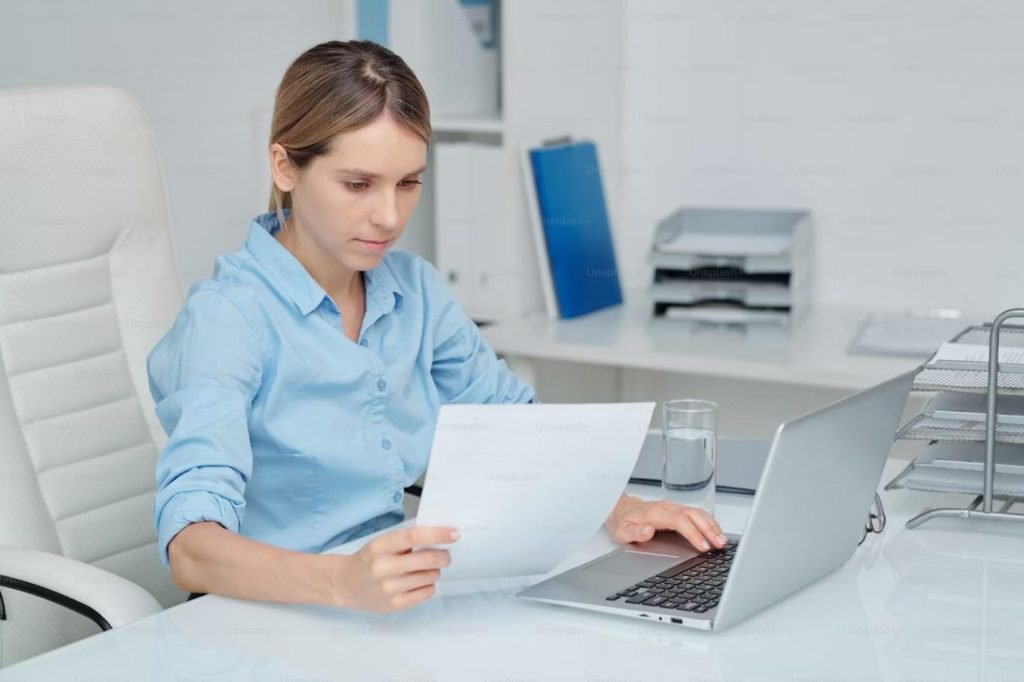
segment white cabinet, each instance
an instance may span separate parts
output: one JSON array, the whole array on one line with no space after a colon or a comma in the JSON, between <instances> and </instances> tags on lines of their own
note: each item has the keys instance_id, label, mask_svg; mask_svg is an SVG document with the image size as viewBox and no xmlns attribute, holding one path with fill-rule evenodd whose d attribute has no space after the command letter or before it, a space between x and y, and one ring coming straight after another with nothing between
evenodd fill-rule
<instances>
[{"instance_id":1,"label":"white cabinet","mask_svg":"<svg viewBox=\"0 0 1024 682\"><path fill-rule=\"evenodd\" d=\"M463 142L437 144L434 150L435 206L434 219L437 266L470 316L478 321L490 321L537 310L541 299L539 273L521 195L520 179L515 156L506 147Z\"/></svg>"},{"instance_id":2,"label":"white cabinet","mask_svg":"<svg viewBox=\"0 0 1024 682\"><path fill-rule=\"evenodd\" d=\"M416 233L405 243L438 266L469 316L478 321L491 321L544 310L540 274L519 166L521 145L568 135L598 143L612 223L616 223L620 161L622 74L622 5L620 0L496 0L499 28L496 49L478 51L483 61L468 68L464 62L472 52L472 30L458 0L391 1L391 48L417 70L431 101L434 137L422 204L407 231ZM496 81L484 77L494 58L497 68Z\"/></svg>"},{"instance_id":3,"label":"white cabinet","mask_svg":"<svg viewBox=\"0 0 1024 682\"><path fill-rule=\"evenodd\" d=\"M492 40L485 43L472 26L473 10L481 10L480 3L470 3L468 9L458 0L392 0L389 14L390 46L414 71L424 87L431 102L432 115L436 118L478 117L494 119L500 113L498 49Z\"/></svg>"}]
</instances>

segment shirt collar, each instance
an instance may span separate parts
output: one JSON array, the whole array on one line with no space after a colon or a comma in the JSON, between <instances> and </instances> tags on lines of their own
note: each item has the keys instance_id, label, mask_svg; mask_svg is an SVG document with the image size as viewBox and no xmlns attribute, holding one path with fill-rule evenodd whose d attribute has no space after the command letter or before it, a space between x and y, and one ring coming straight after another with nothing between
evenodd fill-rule
<instances>
[{"instance_id":1,"label":"shirt collar","mask_svg":"<svg viewBox=\"0 0 1024 682\"><path fill-rule=\"evenodd\" d=\"M303 315L307 315L318 307L328 295L291 252L273 236L281 226L276 212L272 211L257 216L252 220L246 246L255 259L267 268L276 286L295 303ZM377 267L364 272L368 314L373 301L379 310L378 317L401 306L402 294L386 258ZM291 210L287 208L282 210L286 220Z\"/></svg>"}]
</instances>

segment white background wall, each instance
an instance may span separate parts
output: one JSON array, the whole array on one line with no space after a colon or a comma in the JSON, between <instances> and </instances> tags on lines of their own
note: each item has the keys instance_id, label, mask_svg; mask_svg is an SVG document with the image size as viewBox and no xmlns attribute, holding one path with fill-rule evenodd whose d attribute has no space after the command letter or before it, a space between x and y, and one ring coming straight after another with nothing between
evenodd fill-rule
<instances>
[{"instance_id":1,"label":"white background wall","mask_svg":"<svg viewBox=\"0 0 1024 682\"><path fill-rule=\"evenodd\" d=\"M73 0L4 0L0 5L0 89L78 83L98 83L121 87L139 99L150 120L163 163L180 272L184 285L211 276L215 255L238 249L245 239L251 217L266 210L269 186L267 139L275 91L288 65L303 51L324 40L353 38L355 33L351 0L238 0L155 2L151 0L100 0L85 2Z\"/></svg>"},{"instance_id":2,"label":"white background wall","mask_svg":"<svg viewBox=\"0 0 1024 682\"><path fill-rule=\"evenodd\" d=\"M648 276L644 258L654 222L679 204L806 206L815 211L818 228L819 299L864 307L955 306L987 312L1024 300L1024 208L1020 199L1024 173L1024 4L1010 0L845 1L618 0L606 3L622 37L578 50L580 59L567 62L558 41L544 40L529 64L513 63L512 68L553 78L540 61L591 65L589 79L569 78L560 92L582 103L585 90L607 107L605 94L622 92L620 142L604 169L626 284L642 285ZM323 40L354 37L352 0L304 0L287 3L253 0L165 3L112 0L94 2L6 0L0 6L0 88L83 82L109 83L132 91L149 113L164 165L183 283L210 275L214 255L239 247L253 214L266 209L265 139L275 89L286 67L301 51ZM551 0L532 22L554 29L573 20L574 2Z\"/></svg>"},{"instance_id":3,"label":"white background wall","mask_svg":"<svg viewBox=\"0 0 1024 682\"><path fill-rule=\"evenodd\" d=\"M937 0L820 2L815 0L626 0L624 4L624 157L625 209L617 238L622 267L634 283L648 276L641 265L654 222L680 204L743 206L806 206L814 210L818 229L818 299L860 307L951 306L987 312L1024 303L1024 21L1024 3L1008 0Z\"/></svg>"}]
</instances>

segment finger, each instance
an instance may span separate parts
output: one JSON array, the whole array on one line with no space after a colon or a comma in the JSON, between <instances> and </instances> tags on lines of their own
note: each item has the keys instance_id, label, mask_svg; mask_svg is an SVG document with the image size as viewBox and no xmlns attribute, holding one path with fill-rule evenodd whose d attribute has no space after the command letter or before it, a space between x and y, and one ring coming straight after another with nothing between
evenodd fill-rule
<instances>
[{"instance_id":1,"label":"finger","mask_svg":"<svg viewBox=\"0 0 1024 682\"><path fill-rule=\"evenodd\" d=\"M447 550L439 549L420 549L407 554L394 557L395 569L394 574L401 574L417 571L446 568L451 562L450 554Z\"/></svg>"},{"instance_id":2,"label":"finger","mask_svg":"<svg viewBox=\"0 0 1024 682\"><path fill-rule=\"evenodd\" d=\"M420 588L427 585L433 585L439 578L441 573L439 569L429 569L431 570L418 571L404 574L398 577L390 579L382 584L382 589L386 594L393 595L400 595Z\"/></svg>"},{"instance_id":3,"label":"finger","mask_svg":"<svg viewBox=\"0 0 1024 682\"><path fill-rule=\"evenodd\" d=\"M633 542L643 542L652 538L656 530L650 525L646 523L638 523L626 520L624 520L617 524L612 534L614 541L621 544L625 544Z\"/></svg>"},{"instance_id":4,"label":"finger","mask_svg":"<svg viewBox=\"0 0 1024 682\"><path fill-rule=\"evenodd\" d=\"M699 529L688 518L685 517L677 519L673 529L685 538L696 548L702 552L710 551L711 546Z\"/></svg>"},{"instance_id":5,"label":"finger","mask_svg":"<svg viewBox=\"0 0 1024 682\"><path fill-rule=\"evenodd\" d=\"M717 523L704 510L697 508L687 508L686 513L688 517L694 524L712 544L718 547L724 547L728 542Z\"/></svg>"},{"instance_id":6,"label":"finger","mask_svg":"<svg viewBox=\"0 0 1024 682\"><path fill-rule=\"evenodd\" d=\"M724 535L721 527L715 518L705 510L699 507L692 507L683 505L679 505L692 517L695 513L706 523L710 533L713 535Z\"/></svg>"},{"instance_id":7,"label":"finger","mask_svg":"<svg viewBox=\"0 0 1024 682\"><path fill-rule=\"evenodd\" d=\"M436 584L429 584L417 589L406 592L396 597L393 601L396 608L402 610L410 608L419 604L433 597L436 592Z\"/></svg>"},{"instance_id":8,"label":"finger","mask_svg":"<svg viewBox=\"0 0 1024 682\"><path fill-rule=\"evenodd\" d=\"M686 514L711 543L722 548L728 541L716 519L701 508L679 504L668 501L663 501L659 504L675 512Z\"/></svg>"},{"instance_id":9,"label":"finger","mask_svg":"<svg viewBox=\"0 0 1024 682\"><path fill-rule=\"evenodd\" d=\"M702 552L710 550L711 546L700 531L689 518L686 513L673 508L660 505L645 507L641 512L648 524L655 527L674 530L684 537L696 548Z\"/></svg>"},{"instance_id":10,"label":"finger","mask_svg":"<svg viewBox=\"0 0 1024 682\"><path fill-rule=\"evenodd\" d=\"M449 552L445 550L421 549L405 553L393 554L382 554L374 559L374 575L382 578L387 577L395 577L418 571L440 569L449 565L451 561Z\"/></svg>"},{"instance_id":11,"label":"finger","mask_svg":"<svg viewBox=\"0 0 1024 682\"><path fill-rule=\"evenodd\" d=\"M715 517L711 514L705 512L707 518L711 524L717 534L725 538L725 533L720 524Z\"/></svg>"},{"instance_id":12,"label":"finger","mask_svg":"<svg viewBox=\"0 0 1024 682\"><path fill-rule=\"evenodd\" d=\"M396 554L417 546L452 543L457 540L459 536L455 528L434 526L415 526L386 533L373 541L377 549L382 552Z\"/></svg>"}]
</instances>

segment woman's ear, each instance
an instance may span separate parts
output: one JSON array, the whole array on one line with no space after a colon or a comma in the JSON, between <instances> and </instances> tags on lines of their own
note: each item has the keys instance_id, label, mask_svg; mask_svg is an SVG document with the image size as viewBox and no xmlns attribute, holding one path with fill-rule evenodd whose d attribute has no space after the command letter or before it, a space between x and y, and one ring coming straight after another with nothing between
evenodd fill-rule
<instances>
[{"instance_id":1,"label":"woman's ear","mask_svg":"<svg viewBox=\"0 0 1024 682\"><path fill-rule=\"evenodd\" d=\"M296 170L292 164L284 147L279 143L273 143L270 148L270 166L272 181L279 190L283 192L290 192L294 189Z\"/></svg>"}]
</instances>

